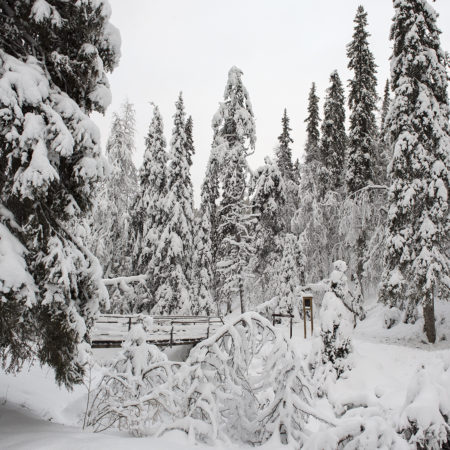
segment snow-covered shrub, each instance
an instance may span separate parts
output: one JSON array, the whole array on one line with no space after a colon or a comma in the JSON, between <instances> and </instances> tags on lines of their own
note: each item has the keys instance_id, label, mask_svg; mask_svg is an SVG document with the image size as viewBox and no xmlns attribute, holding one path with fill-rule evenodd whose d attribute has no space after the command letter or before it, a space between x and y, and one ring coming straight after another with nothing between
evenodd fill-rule
<instances>
[{"instance_id":1,"label":"snow-covered shrub","mask_svg":"<svg viewBox=\"0 0 450 450\"><path fill-rule=\"evenodd\" d=\"M336 261L334 264L334 269L330 276L330 289L324 296L319 316L320 320L320 338L314 342L310 358L310 366L314 373L314 377L317 385L319 395L327 392L327 386L328 382L333 382L345 372L351 368L351 360L350 355L353 349L352 344L351 335L353 327L353 315L345 303L344 300L348 294L348 288L345 275L346 265L344 261Z\"/></svg>"},{"instance_id":2,"label":"snow-covered shrub","mask_svg":"<svg viewBox=\"0 0 450 450\"><path fill-rule=\"evenodd\" d=\"M385 449L408 450L411 448L405 440L397 434L389 417L386 417L386 412L378 407L351 409L351 411L333 427L322 427L316 432L311 435L305 443L305 447L309 450L362 450Z\"/></svg>"},{"instance_id":3,"label":"snow-covered shrub","mask_svg":"<svg viewBox=\"0 0 450 450\"><path fill-rule=\"evenodd\" d=\"M194 348L185 363L171 363L154 347L145 343L145 333L141 324L133 328L128 337L120 357L106 370L90 408L88 423L98 432L114 425L127 430L138 436L149 435L159 436L169 430L181 430L187 433L191 440L211 444L217 441L245 443L253 445L261 445L271 439L283 443L294 443L298 445L305 441L305 423L308 415L320 418L310 405L310 390L306 382L302 363L296 356L289 341L265 319L256 313L246 313L220 329L217 333Z\"/></svg>"},{"instance_id":4,"label":"snow-covered shrub","mask_svg":"<svg viewBox=\"0 0 450 450\"><path fill-rule=\"evenodd\" d=\"M349 311L354 315L354 321L356 326L356 318L364 319L365 313L362 304L363 300L361 292L361 288L357 276L352 276L354 287L354 294L350 289L348 283L348 279L345 273L347 270L347 265L344 261L338 260L333 263L333 269L334 269L330 275L330 288L332 292L334 292L337 297L340 298Z\"/></svg>"},{"instance_id":5,"label":"snow-covered shrub","mask_svg":"<svg viewBox=\"0 0 450 450\"><path fill-rule=\"evenodd\" d=\"M132 327L123 345L120 355L109 365L104 368L104 373L98 386L94 393L92 402L88 411L87 425L92 427L96 431L102 431L113 426L125 429L136 435L142 435L144 427L147 433L151 429L157 429L161 423L170 420L171 415L170 400L171 395L160 389L179 368L180 364L167 361L167 357L157 347L146 342L146 333L151 326L151 322L147 318Z\"/></svg>"},{"instance_id":6,"label":"snow-covered shrub","mask_svg":"<svg viewBox=\"0 0 450 450\"><path fill-rule=\"evenodd\" d=\"M437 368L421 367L410 382L407 392L405 404L400 414L397 426L398 432L402 433L409 443L415 445L419 448L436 450L450 447L450 359Z\"/></svg>"},{"instance_id":7,"label":"snow-covered shrub","mask_svg":"<svg viewBox=\"0 0 450 450\"><path fill-rule=\"evenodd\" d=\"M183 408L186 415L180 423L184 426L189 425L188 432L195 435L197 440L210 443L217 439L248 443L254 445L263 443L272 438L284 443L291 442L301 443L304 439L304 427L306 415L314 413L309 405L310 393L304 378L304 371L288 340L272 327L269 321L254 313L245 313L218 331L216 335L205 341L193 349L182 371L177 374L179 388L186 393Z\"/></svg>"},{"instance_id":8,"label":"snow-covered shrub","mask_svg":"<svg viewBox=\"0 0 450 450\"><path fill-rule=\"evenodd\" d=\"M401 312L398 308L394 307L393 307L386 309L384 316L384 324L385 328L390 329L401 321L401 316L402 316Z\"/></svg>"}]
</instances>

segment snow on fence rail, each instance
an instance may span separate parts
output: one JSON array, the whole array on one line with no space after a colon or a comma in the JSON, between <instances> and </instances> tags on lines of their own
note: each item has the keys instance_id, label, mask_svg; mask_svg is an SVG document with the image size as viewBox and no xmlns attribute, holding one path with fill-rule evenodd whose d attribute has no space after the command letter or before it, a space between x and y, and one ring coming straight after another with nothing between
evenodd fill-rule
<instances>
[{"instance_id":1,"label":"snow on fence rail","mask_svg":"<svg viewBox=\"0 0 450 450\"><path fill-rule=\"evenodd\" d=\"M216 316L147 316L140 314L133 315L101 314L97 320L92 333L92 348L120 347L132 325L137 324L146 317L150 317L153 321L153 325L147 335L147 342L160 346L169 346L187 344L195 344L203 340L208 338L218 330L224 323L222 317Z\"/></svg>"}]
</instances>

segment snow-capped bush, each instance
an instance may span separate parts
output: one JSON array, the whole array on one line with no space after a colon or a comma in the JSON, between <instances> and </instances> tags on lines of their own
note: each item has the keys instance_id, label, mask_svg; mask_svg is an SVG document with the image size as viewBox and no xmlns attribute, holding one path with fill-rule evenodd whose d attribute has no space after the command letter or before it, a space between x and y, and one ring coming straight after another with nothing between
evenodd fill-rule
<instances>
[{"instance_id":1,"label":"snow-capped bush","mask_svg":"<svg viewBox=\"0 0 450 450\"><path fill-rule=\"evenodd\" d=\"M407 392L405 404L398 420L397 429L407 439L409 443L417 446L417 448L436 449L447 448L450 443L450 360L446 360L439 368L421 367L410 382Z\"/></svg>"},{"instance_id":2,"label":"snow-capped bush","mask_svg":"<svg viewBox=\"0 0 450 450\"><path fill-rule=\"evenodd\" d=\"M93 395L93 399L90 405L86 423L96 431L102 431L113 426L125 429L136 435L142 435L142 429L157 429L163 421L170 420L170 414L166 414L166 396L157 389L165 384L181 364L167 361L167 356L156 347L146 342L146 334L152 324L150 318L143 318L142 322L133 326L127 336L119 356L109 365L104 368L104 372L99 384Z\"/></svg>"},{"instance_id":3,"label":"snow-capped bush","mask_svg":"<svg viewBox=\"0 0 450 450\"><path fill-rule=\"evenodd\" d=\"M361 450L384 449L407 450L411 448L405 440L397 434L389 417L385 417L387 412L378 407L360 407L362 408L353 409L341 420L333 427L322 427L316 432L309 436L304 447L310 450Z\"/></svg>"},{"instance_id":4,"label":"snow-capped bush","mask_svg":"<svg viewBox=\"0 0 450 450\"><path fill-rule=\"evenodd\" d=\"M309 403L310 396L300 361L296 357L288 340L277 331L266 319L255 313L246 313L219 330L217 334L194 348L186 362L189 376L181 372L177 375L183 378L183 383L187 385L184 391L190 393L185 399L185 410L193 425L199 440L210 442L216 439L229 440L251 444L261 444L273 437L283 443L292 442L301 443L304 439L304 427L306 415L313 413ZM196 428L196 423L200 420L207 423L209 428L209 436L204 435L204 428Z\"/></svg>"},{"instance_id":5,"label":"snow-capped bush","mask_svg":"<svg viewBox=\"0 0 450 450\"><path fill-rule=\"evenodd\" d=\"M88 424L98 431L114 426L126 429L136 435L150 435L159 436L169 430L181 430L187 433L191 440L211 444L218 440L260 445L271 439L284 443L299 445L306 439L305 426L307 416L312 415L320 418L310 405L310 390L306 382L301 361L296 356L288 340L265 319L256 313L246 313L220 329L217 333L194 348L185 363L171 363L154 347L145 343L145 334L140 324L131 330L120 357L107 369L98 388L90 409Z\"/></svg>"}]
</instances>

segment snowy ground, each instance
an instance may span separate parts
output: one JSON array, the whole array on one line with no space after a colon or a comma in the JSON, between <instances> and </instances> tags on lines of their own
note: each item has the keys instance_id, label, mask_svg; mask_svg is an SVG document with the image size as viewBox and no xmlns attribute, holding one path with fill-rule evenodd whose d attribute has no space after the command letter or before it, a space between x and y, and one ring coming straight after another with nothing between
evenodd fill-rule
<instances>
[{"instance_id":1,"label":"snowy ground","mask_svg":"<svg viewBox=\"0 0 450 450\"><path fill-rule=\"evenodd\" d=\"M129 449L131 444L133 449L199 449L207 447L190 444L181 432L172 432L160 439L148 438L134 438L124 433L112 432L98 434L82 431L79 421L85 407L86 389L78 385L71 393L54 385L52 370L36 366L24 369L18 376L0 374L0 449ZM424 344L420 321L412 326L400 324L390 330L382 328L383 312L379 306L373 305L369 310L368 318L355 329L355 366L347 378L338 381L330 398L331 403L380 404L389 411L398 410L404 403L408 382L420 366L433 367L443 355L450 358L450 318L450 303L437 307L439 342L432 346ZM296 323L294 329L293 344L300 355L307 355L311 345L311 338L303 339L303 324ZM113 350L98 350L96 355L99 360L104 360L112 356ZM169 357L181 360L188 349L178 348ZM332 414L329 402L322 401L316 407L322 409L323 413ZM274 450L283 446L266 445L263 450ZM284 330L288 335L289 331L286 325Z\"/></svg>"}]
</instances>

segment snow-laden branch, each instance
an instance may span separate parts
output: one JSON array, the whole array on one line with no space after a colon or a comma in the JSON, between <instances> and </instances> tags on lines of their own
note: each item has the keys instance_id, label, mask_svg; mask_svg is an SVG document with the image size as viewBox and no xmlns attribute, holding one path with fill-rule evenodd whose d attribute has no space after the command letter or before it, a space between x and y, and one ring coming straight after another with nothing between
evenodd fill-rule
<instances>
[{"instance_id":1,"label":"snow-laden branch","mask_svg":"<svg viewBox=\"0 0 450 450\"><path fill-rule=\"evenodd\" d=\"M148 275L142 274L143 275L128 276L124 276L112 278L103 279L105 286L116 286L120 285L121 286L130 284L134 283L138 283L145 284L148 279Z\"/></svg>"}]
</instances>

